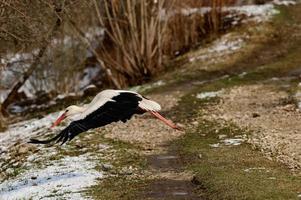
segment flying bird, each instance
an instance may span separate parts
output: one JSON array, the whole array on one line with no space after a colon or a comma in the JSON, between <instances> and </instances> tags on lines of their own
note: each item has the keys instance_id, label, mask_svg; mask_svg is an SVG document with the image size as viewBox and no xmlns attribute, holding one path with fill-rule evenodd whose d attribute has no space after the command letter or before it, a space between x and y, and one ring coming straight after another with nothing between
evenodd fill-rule
<instances>
[{"instance_id":1,"label":"flying bird","mask_svg":"<svg viewBox=\"0 0 301 200\"><path fill-rule=\"evenodd\" d=\"M79 134L88 130L104 126L113 122L123 121L124 123L128 120L135 114L143 114L148 112L163 122L167 125L174 129L180 129L179 127L169 120L163 117L158 111L161 110L161 106L156 102L149 99L137 93L132 91L120 90L104 90L95 96L93 100L87 105L81 107L74 105L67 107L61 116L55 121L51 127L59 125L63 120L67 118L72 120L72 122L56 136L52 138L47 140L43 140L31 139L28 143L41 144L47 144L52 142L64 144L68 141L70 141Z\"/></svg>"}]
</instances>

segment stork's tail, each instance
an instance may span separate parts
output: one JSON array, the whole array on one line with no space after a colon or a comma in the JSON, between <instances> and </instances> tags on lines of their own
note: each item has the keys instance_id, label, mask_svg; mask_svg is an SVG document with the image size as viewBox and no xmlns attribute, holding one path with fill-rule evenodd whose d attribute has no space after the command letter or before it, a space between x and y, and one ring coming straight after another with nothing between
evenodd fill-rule
<instances>
[{"instance_id":1,"label":"stork's tail","mask_svg":"<svg viewBox=\"0 0 301 200\"><path fill-rule=\"evenodd\" d=\"M172 121L165 118L159 113L155 111L149 111L149 112L163 122L170 127L174 129L181 130L181 128L172 122Z\"/></svg>"}]
</instances>

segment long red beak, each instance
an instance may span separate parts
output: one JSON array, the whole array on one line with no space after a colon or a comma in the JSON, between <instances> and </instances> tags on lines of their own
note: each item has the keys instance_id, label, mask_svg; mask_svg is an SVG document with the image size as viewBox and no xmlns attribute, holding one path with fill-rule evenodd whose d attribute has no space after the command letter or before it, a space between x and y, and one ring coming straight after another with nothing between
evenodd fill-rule
<instances>
[{"instance_id":1,"label":"long red beak","mask_svg":"<svg viewBox=\"0 0 301 200\"><path fill-rule=\"evenodd\" d=\"M172 128L178 130L182 130L182 128L178 126L171 121L165 118L161 115L160 114L160 113L154 111L150 111L151 115L152 114L167 125Z\"/></svg>"},{"instance_id":2,"label":"long red beak","mask_svg":"<svg viewBox=\"0 0 301 200\"><path fill-rule=\"evenodd\" d=\"M60 125L60 122L64 120L66 117L66 113L63 113L53 124L51 127L52 128L58 125L59 123Z\"/></svg>"}]
</instances>

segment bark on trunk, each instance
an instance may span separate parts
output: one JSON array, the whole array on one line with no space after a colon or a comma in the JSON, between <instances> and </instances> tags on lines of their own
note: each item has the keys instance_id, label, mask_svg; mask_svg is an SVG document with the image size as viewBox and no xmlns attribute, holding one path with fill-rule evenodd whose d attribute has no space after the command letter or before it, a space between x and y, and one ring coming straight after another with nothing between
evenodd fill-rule
<instances>
[{"instance_id":1,"label":"bark on trunk","mask_svg":"<svg viewBox=\"0 0 301 200\"><path fill-rule=\"evenodd\" d=\"M3 116L1 112L0 113L0 132L5 131L7 127L5 118ZM0 107L1 109L1 104Z\"/></svg>"}]
</instances>

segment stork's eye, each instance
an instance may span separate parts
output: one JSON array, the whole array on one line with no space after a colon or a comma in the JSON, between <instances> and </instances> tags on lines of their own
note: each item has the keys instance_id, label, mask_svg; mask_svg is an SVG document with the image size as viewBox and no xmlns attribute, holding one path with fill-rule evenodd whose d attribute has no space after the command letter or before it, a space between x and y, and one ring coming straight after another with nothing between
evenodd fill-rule
<instances>
[{"instance_id":1,"label":"stork's eye","mask_svg":"<svg viewBox=\"0 0 301 200\"><path fill-rule=\"evenodd\" d=\"M68 110L67 108L66 112L70 111Z\"/></svg>"}]
</instances>

